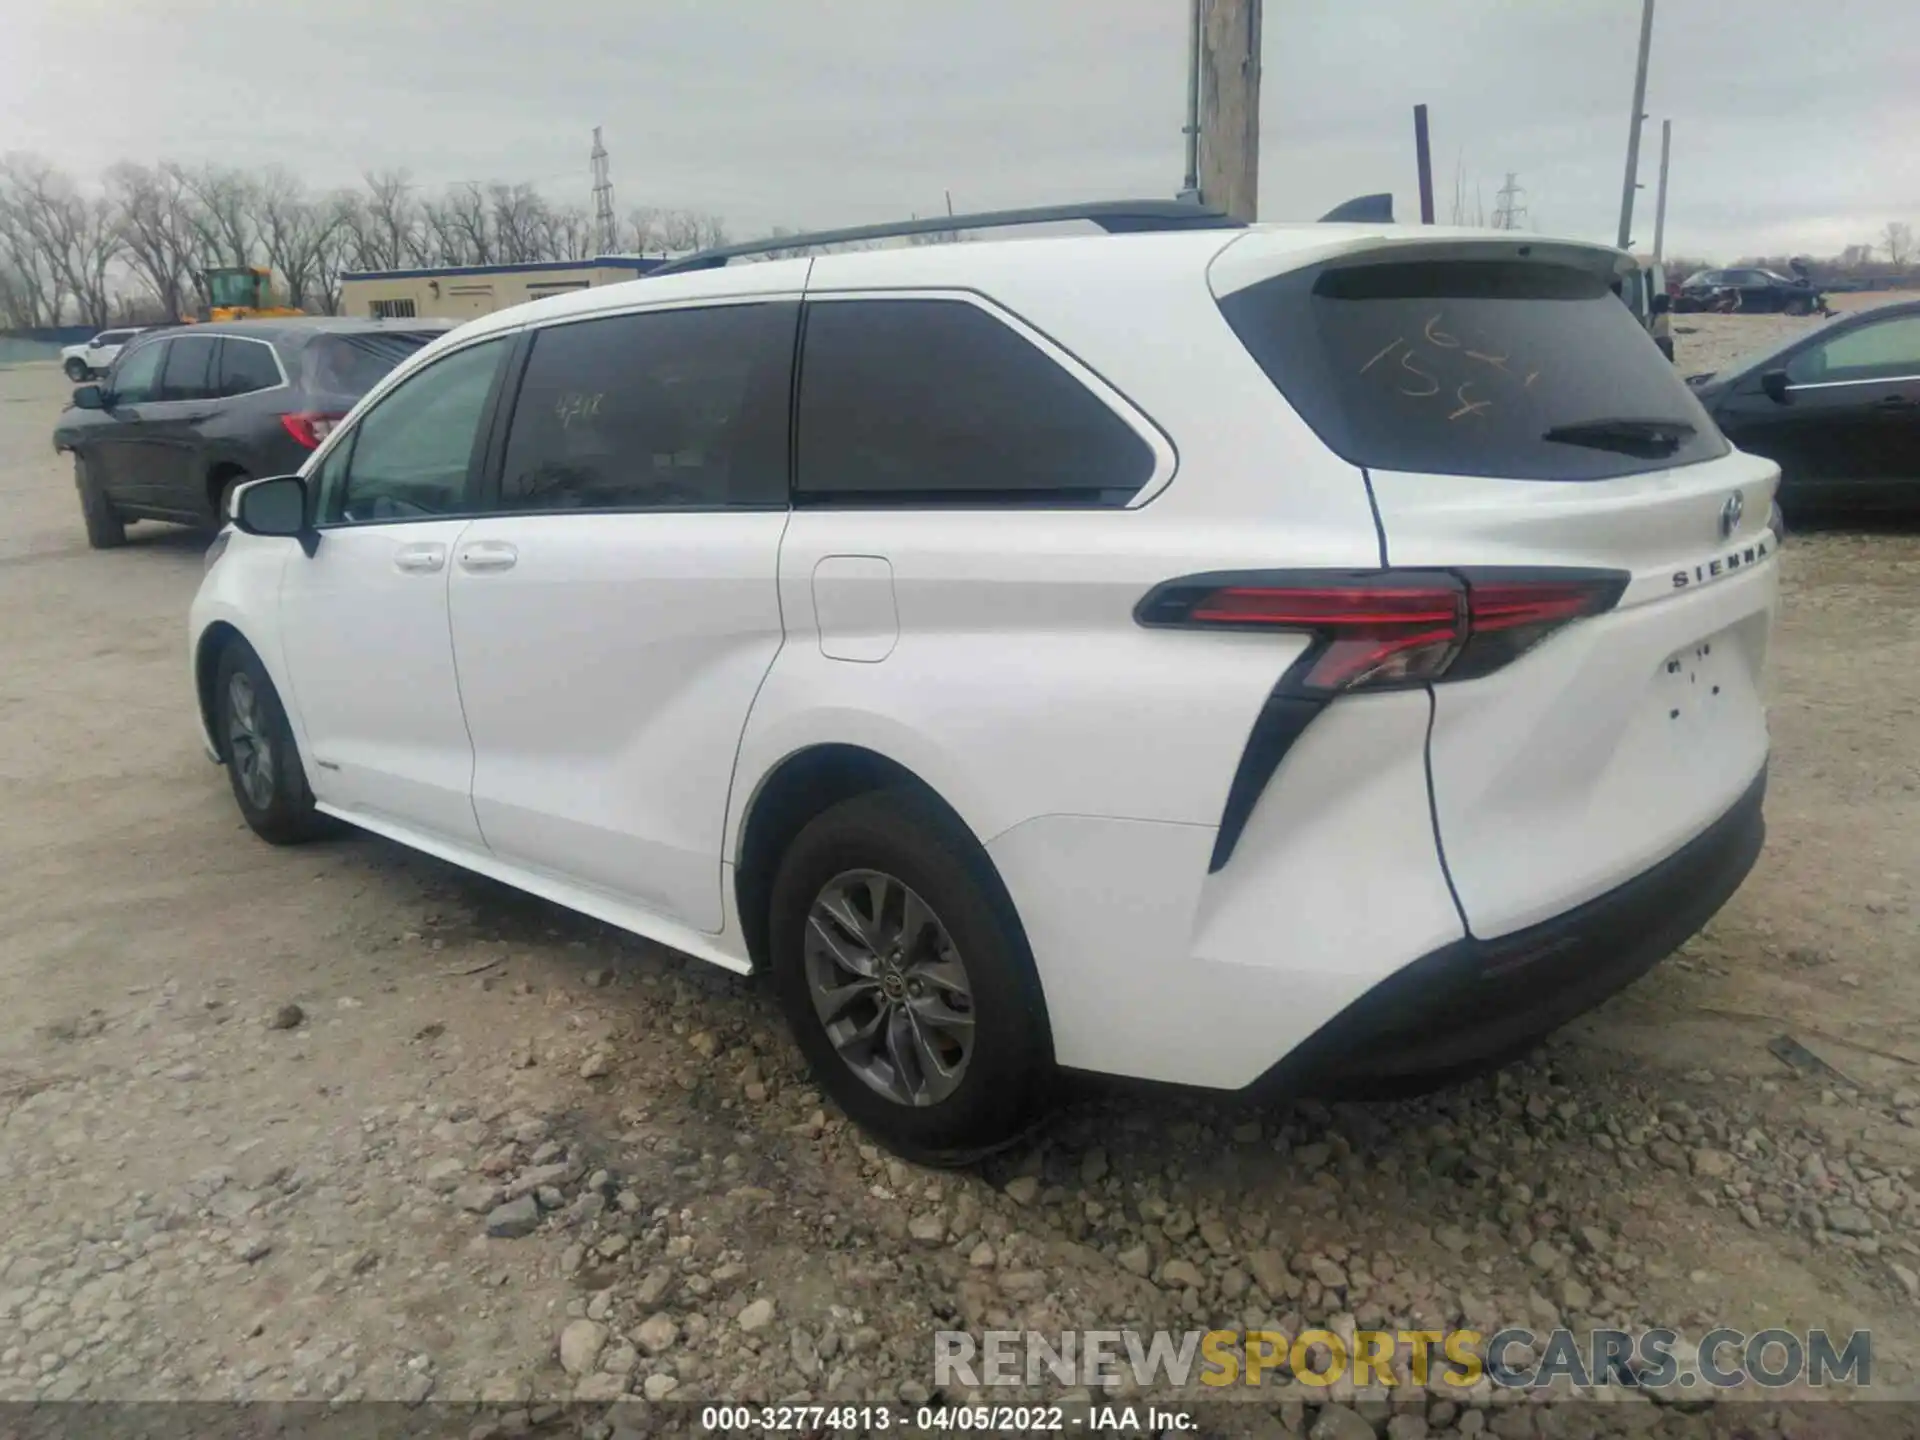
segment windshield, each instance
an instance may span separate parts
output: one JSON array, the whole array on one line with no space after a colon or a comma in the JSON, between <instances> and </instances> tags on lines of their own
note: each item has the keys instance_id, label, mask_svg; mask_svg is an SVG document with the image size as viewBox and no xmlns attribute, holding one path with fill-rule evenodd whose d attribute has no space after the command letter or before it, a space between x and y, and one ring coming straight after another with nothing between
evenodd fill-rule
<instances>
[{"instance_id":1,"label":"windshield","mask_svg":"<svg viewBox=\"0 0 1920 1440\"><path fill-rule=\"evenodd\" d=\"M365 394L400 362L438 336L438 331L382 331L318 335L304 350L303 367L306 389L324 395L353 400Z\"/></svg>"},{"instance_id":2,"label":"windshield","mask_svg":"<svg viewBox=\"0 0 1920 1440\"><path fill-rule=\"evenodd\" d=\"M253 271L241 269L213 271L207 275L211 305L222 307L256 307L260 278Z\"/></svg>"},{"instance_id":3,"label":"windshield","mask_svg":"<svg viewBox=\"0 0 1920 1440\"><path fill-rule=\"evenodd\" d=\"M1563 265L1505 259L1357 264L1285 275L1227 297L1220 306L1236 332L1293 405L1331 448L1356 465L1402 471L1548 480L1600 479L1716 457L1727 450L1715 427L1633 314L1599 274Z\"/></svg>"}]
</instances>

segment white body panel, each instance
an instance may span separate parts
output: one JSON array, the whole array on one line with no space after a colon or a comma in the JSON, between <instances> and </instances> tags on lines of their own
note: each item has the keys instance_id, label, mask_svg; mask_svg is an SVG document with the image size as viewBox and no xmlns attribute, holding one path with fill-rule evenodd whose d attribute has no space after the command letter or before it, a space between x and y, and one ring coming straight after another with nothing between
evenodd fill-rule
<instances>
[{"instance_id":1,"label":"white body panel","mask_svg":"<svg viewBox=\"0 0 1920 1440\"><path fill-rule=\"evenodd\" d=\"M453 648L473 751L472 804L488 848L500 861L576 881L700 932L721 929L721 839L739 739L748 710L783 638L776 568L785 511L702 514L523 515L475 519L462 535L450 585ZM514 557L508 566L487 569L495 555Z\"/></svg>"},{"instance_id":2,"label":"white body panel","mask_svg":"<svg viewBox=\"0 0 1920 1440\"><path fill-rule=\"evenodd\" d=\"M1248 730L1274 685L1306 642L1295 636L1190 635L1143 629L1132 620L1132 604L1160 578L1205 567L1213 556L1246 565L1256 555L1299 563L1366 564L1360 544L1311 562L1285 533L1149 523L1144 512L1001 515L938 514L938 531L929 531L930 512L800 511L793 513L779 559L787 642L766 680L743 739L729 854L737 847L747 798L782 759L815 744L863 745L909 769L940 793L984 843L1036 815L1073 814L1215 826ZM887 557L899 636L883 663L831 658L815 608L815 572L824 559L843 554Z\"/></svg>"},{"instance_id":3,"label":"white body panel","mask_svg":"<svg viewBox=\"0 0 1920 1440\"><path fill-rule=\"evenodd\" d=\"M1237 1088L1250 1083L1344 1006L1412 958L1460 938L1462 928L1435 854L1421 751L1430 702L1417 693L1345 700L1306 732L1263 794L1230 865L1214 875L1206 872L1216 827L1050 815L1020 824L987 847L1020 909L1043 983L1060 1064L1198 1086Z\"/></svg>"},{"instance_id":4,"label":"white body panel","mask_svg":"<svg viewBox=\"0 0 1920 1440\"><path fill-rule=\"evenodd\" d=\"M109 369L125 346L138 331L128 333L130 338L103 344L95 343L99 336L79 344L62 347L60 356L63 363L73 359L80 359L94 374L102 374Z\"/></svg>"},{"instance_id":5,"label":"white body panel","mask_svg":"<svg viewBox=\"0 0 1920 1440\"><path fill-rule=\"evenodd\" d=\"M448 588L452 551L469 521L453 519L335 529L308 558L288 541L269 542L292 552L282 574L276 619L290 687L280 689L289 709L300 714L309 784L320 802L461 845L481 845L470 794L474 756L463 716L449 629Z\"/></svg>"},{"instance_id":6,"label":"white body panel","mask_svg":"<svg viewBox=\"0 0 1920 1440\"><path fill-rule=\"evenodd\" d=\"M1769 751L1760 684L1777 595L1776 537L1766 528L1777 466L1736 451L1720 460L1615 480L1560 484L1374 472L1371 480L1395 566L1454 565L1464 553L1485 566L1596 566L1625 571L1632 578L1614 610L1566 628L1509 666L1478 680L1438 686L1431 749L1435 808L1448 867L1473 935L1491 940L1591 900L1680 848L1722 815L1753 781ZM1739 525L1720 539L1720 513L1734 494L1741 497Z\"/></svg>"}]
</instances>

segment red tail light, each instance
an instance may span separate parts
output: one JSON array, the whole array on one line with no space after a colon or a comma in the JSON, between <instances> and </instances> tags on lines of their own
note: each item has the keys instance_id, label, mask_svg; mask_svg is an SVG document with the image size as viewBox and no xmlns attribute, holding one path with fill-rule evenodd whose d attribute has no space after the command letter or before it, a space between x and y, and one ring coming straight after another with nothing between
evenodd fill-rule
<instances>
[{"instance_id":1,"label":"red tail light","mask_svg":"<svg viewBox=\"0 0 1920 1440\"><path fill-rule=\"evenodd\" d=\"M1625 574L1608 571L1389 571L1347 574L1319 572L1261 573L1193 577L1160 585L1137 606L1136 617L1144 625L1300 632L1317 639L1284 678L1282 689L1322 696L1365 688L1389 688L1484 675L1508 663L1557 628L1613 606L1628 581Z\"/></svg>"},{"instance_id":2,"label":"red tail light","mask_svg":"<svg viewBox=\"0 0 1920 1440\"><path fill-rule=\"evenodd\" d=\"M338 413L296 412L281 415L281 423L292 438L306 449L316 449L327 437L333 428L344 416Z\"/></svg>"}]
</instances>

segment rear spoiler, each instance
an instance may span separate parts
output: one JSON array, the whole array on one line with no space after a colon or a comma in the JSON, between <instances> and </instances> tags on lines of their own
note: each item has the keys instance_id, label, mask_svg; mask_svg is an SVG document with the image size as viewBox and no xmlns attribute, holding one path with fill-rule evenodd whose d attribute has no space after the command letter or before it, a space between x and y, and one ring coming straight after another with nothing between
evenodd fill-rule
<instances>
[{"instance_id":1,"label":"rear spoiler","mask_svg":"<svg viewBox=\"0 0 1920 1440\"><path fill-rule=\"evenodd\" d=\"M1355 197L1344 202L1320 217L1319 223L1394 223L1392 195L1388 192Z\"/></svg>"}]
</instances>

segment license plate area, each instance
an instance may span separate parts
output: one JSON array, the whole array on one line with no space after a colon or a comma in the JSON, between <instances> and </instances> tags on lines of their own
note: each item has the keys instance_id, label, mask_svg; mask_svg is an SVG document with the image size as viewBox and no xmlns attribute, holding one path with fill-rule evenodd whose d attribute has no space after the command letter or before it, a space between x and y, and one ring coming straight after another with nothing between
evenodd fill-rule
<instances>
[{"instance_id":1,"label":"license plate area","mask_svg":"<svg viewBox=\"0 0 1920 1440\"><path fill-rule=\"evenodd\" d=\"M1652 698L1661 718L1678 736L1691 737L1722 731L1735 715L1752 704L1751 685L1748 668L1741 661L1738 636L1732 630L1723 630L1669 654L1659 667L1652 689Z\"/></svg>"}]
</instances>

